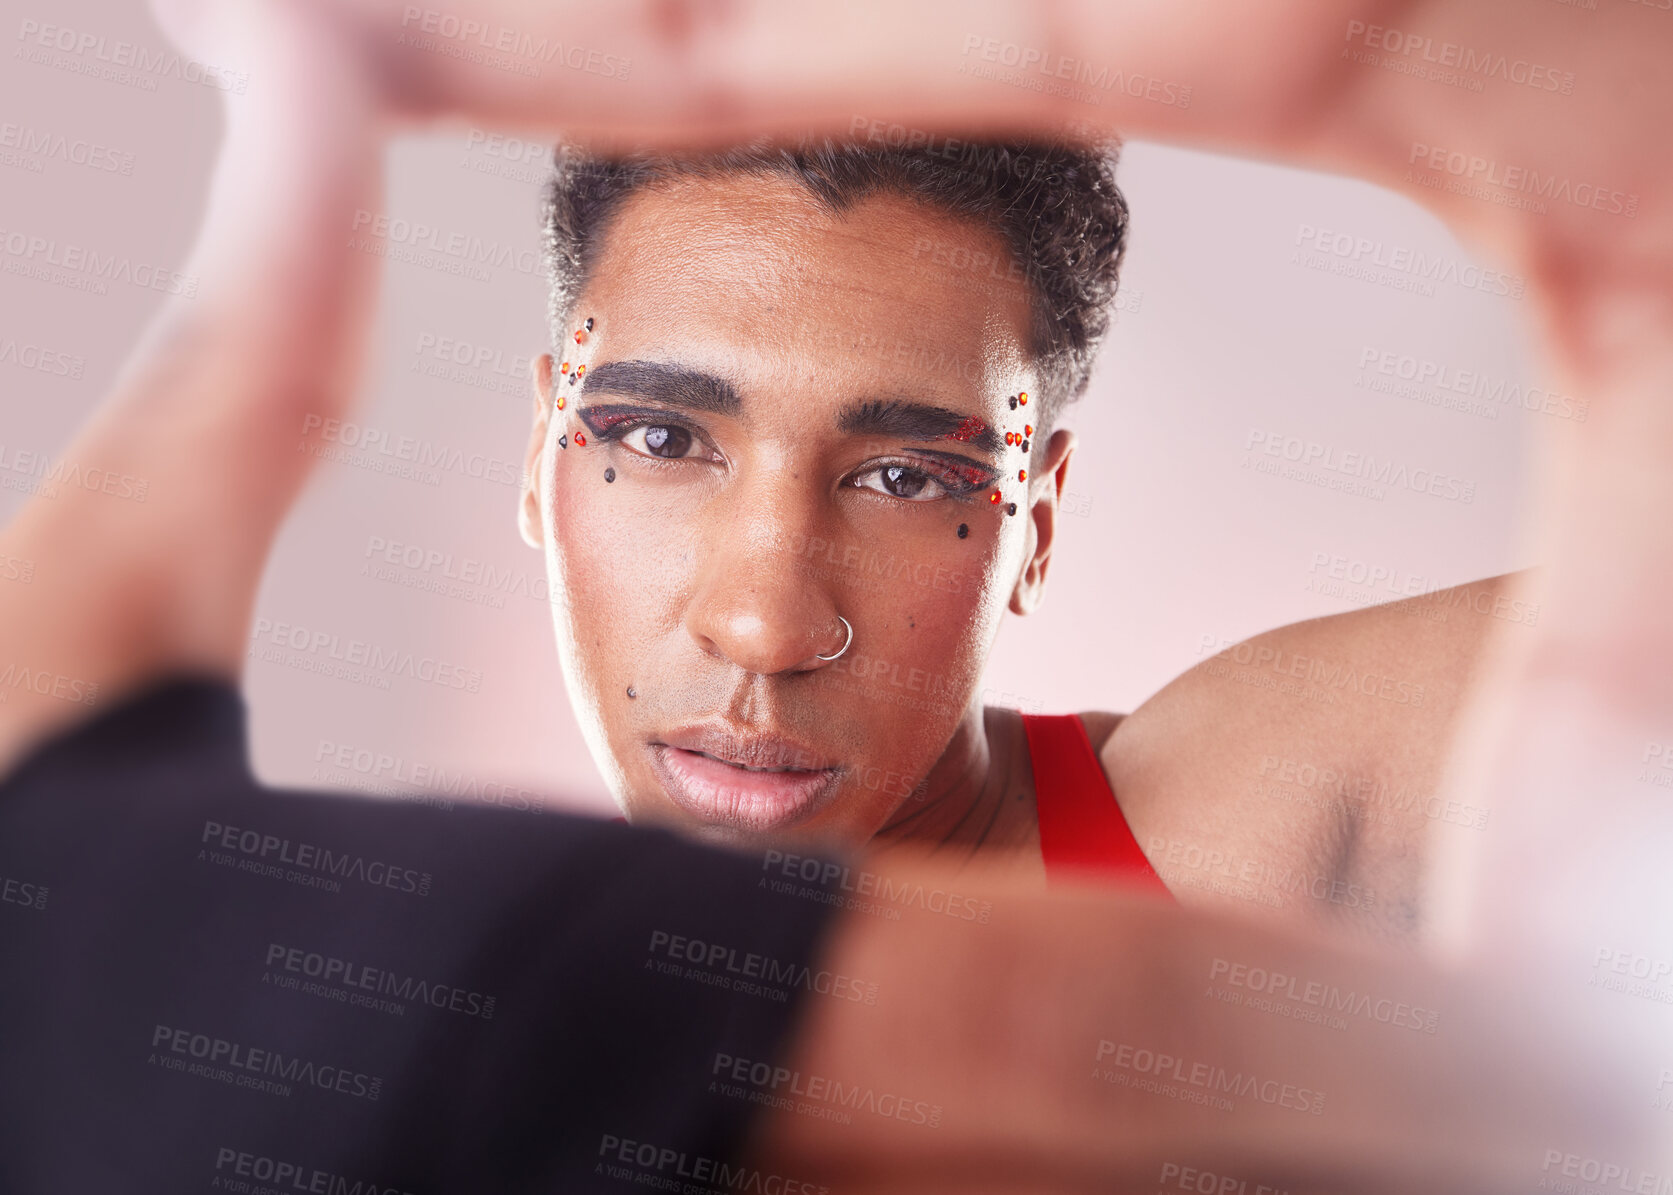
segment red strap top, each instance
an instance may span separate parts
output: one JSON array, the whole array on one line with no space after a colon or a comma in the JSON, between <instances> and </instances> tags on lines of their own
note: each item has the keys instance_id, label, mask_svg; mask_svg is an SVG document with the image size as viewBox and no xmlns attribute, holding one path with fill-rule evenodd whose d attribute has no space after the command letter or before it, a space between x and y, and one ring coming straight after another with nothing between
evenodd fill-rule
<instances>
[{"instance_id":1,"label":"red strap top","mask_svg":"<svg viewBox=\"0 0 1673 1195\"><path fill-rule=\"evenodd\" d=\"M1079 715L1048 716L1022 714L1034 775L1041 848L1049 879L1077 873L1116 878L1165 894L1169 891L1151 865L1128 826Z\"/></svg>"}]
</instances>

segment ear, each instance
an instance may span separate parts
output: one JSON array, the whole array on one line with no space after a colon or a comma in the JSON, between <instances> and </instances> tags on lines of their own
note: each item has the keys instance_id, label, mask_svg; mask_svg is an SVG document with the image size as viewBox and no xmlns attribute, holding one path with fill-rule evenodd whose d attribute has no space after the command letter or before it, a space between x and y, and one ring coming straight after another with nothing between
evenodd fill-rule
<instances>
[{"instance_id":1,"label":"ear","mask_svg":"<svg viewBox=\"0 0 1673 1195\"><path fill-rule=\"evenodd\" d=\"M1020 616L1030 613L1042 602L1046 576L1058 526L1060 505L1070 460L1077 444L1073 431L1057 430L1051 436L1040 463L1040 469L1030 480L1030 502L1026 561L1009 601L1009 609Z\"/></svg>"},{"instance_id":2,"label":"ear","mask_svg":"<svg viewBox=\"0 0 1673 1195\"><path fill-rule=\"evenodd\" d=\"M552 402L552 380L553 358L549 353L543 353L531 363L533 398L533 416L530 437L526 449L522 485L519 498L518 518L519 530L524 541L532 547L544 547L544 527L541 510L540 481Z\"/></svg>"}]
</instances>

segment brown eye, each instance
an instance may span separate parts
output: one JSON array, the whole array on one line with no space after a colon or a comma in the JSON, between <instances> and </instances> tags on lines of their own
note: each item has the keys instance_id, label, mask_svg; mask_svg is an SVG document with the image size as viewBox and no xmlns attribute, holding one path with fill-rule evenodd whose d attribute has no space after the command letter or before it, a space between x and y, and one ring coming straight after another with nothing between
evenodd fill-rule
<instances>
[{"instance_id":1,"label":"brown eye","mask_svg":"<svg viewBox=\"0 0 1673 1195\"><path fill-rule=\"evenodd\" d=\"M904 465L890 464L873 468L855 476L852 484L861 488L867 488L909 501L930 501L947 495L947 486L923 470Z\"/></svg>"},{"instance_id":2,"label":"brown eye","mask_svg":"<svg viewBox=\"0 0 1673 1195\"><path fill-rule=\"evenodd\" d=\"M931 479L920 471L901 466L888 466L882 470L882 480L886 489L897 496L907 498L916 497Z\"/></svg>"},{"instance_id":3,"label":"brown eye","mask_svg":"<svg viewBox=\"0 0 1673 1195\"><path fill-rule=\"evenodd\" d=\"M678 425L651 424L633 430L623 437L624 442L629 442L633 439L642 437L643 450L646 454L667 459L680 459L689 455L695 439L689 430Z\"/></svg>"}]
</instances>

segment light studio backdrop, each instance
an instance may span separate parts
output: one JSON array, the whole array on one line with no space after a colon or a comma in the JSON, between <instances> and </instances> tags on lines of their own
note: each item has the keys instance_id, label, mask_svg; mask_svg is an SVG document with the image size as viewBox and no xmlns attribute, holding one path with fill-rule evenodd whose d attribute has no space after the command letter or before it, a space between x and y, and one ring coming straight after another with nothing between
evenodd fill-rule
<instances>
[{"instance_id":1,"label":"light studio backdrop","mask_svg":"<svg viewBox=\"0 0 1673 1195\"><path fill-rule=\"evenodd\" d=\"M986 678L989 701L1034 711L1127 710L1216 648L1269 627L1526 566L1517 541L1525 449L1535 434L1564 435L1584 412L1584 396L1546 394L1523 336L1521 282L1472 259L1416 204L1361 182L1133 142L1118 172L1133 212L1119 311L1090 390L1063 421L1081 436L1045 607L1028 619L1008 618ZM603 813L609 804L569 708L552 643L540 555L520 541L513 516L530 408L527 360L547 346L537 207L546 149L463 127L402 141L390 152L388 203L342 233L345 250L386 256L381 309L362 402L284 530L261 591L246 678L257 773L275 785L351 784L402 793L410 780L515 802L522 789ZM0 90L0 403L0 516L9 517L108 387L143 326L181 279L219 132L217 90L176 74L109 69L95 49L41 52L28 21L86 34L160 53L166 45L138 5L75 0L13 14ZM413 655L422 669L342 665L373 652L383 660Z\"/></svg>"}]
</instances>

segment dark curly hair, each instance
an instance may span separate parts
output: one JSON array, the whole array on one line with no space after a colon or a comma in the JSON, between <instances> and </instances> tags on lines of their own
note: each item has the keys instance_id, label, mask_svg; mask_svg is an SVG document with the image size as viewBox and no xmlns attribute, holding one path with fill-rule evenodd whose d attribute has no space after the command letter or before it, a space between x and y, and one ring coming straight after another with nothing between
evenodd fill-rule
<instances>
[{"instance_id":1,"label":"dark curly hair","mask_svg":"<svg viewBox=\"0 0 1673 1195\"><path fill-rule=\"evenodd\" d=\"M1043 383L1036 423L1048 430L1063 406L1086 390L1096 347L1108 328L1128 226L1128 207L1114 180L1117 143L1063 139L956 140L919 136L902 145L818 137L789 141L764 139L714 152L637 152L619 156L595 155L570 144L557 147L543 210L545 256L551 283L549 307L555 336L560 342L598 254L601 232L622 202L636 190L683 177L715 178L733 174L776 174L796 181L833 212L842 212L873 193L889 193L928 203L952 215L977 221L1001 235L1032 295L1031 346Z\"/></svg>"}]
</instances>

